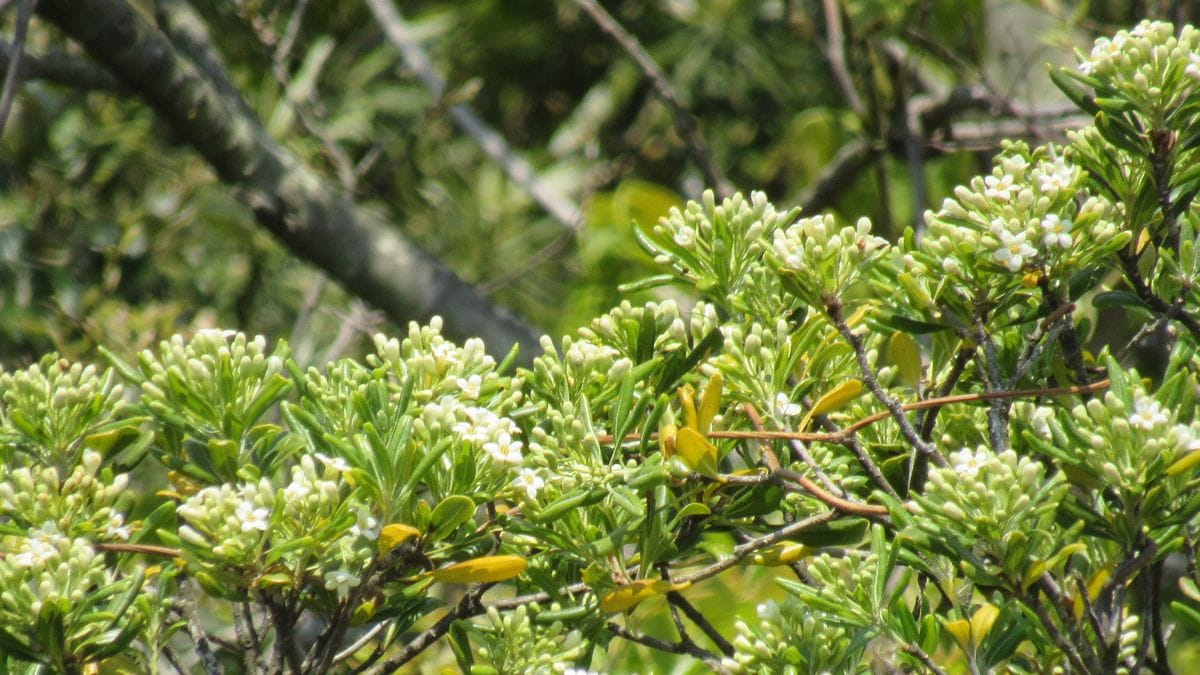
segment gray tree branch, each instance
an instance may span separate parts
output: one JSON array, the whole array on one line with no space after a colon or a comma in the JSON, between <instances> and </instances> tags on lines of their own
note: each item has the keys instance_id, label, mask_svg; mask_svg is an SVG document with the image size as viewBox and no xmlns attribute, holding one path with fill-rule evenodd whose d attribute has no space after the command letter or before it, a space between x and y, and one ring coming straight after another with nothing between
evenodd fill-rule
<instances>
[{"instance_id":1,"label":"gray tree branch","mask_svg":"<svg viewBox=\"0 0 1200 675\"><path fill-rule=\"evenodd\" d=\"M121 83L153 109L214 168L224 182L239 189L260 223L302 258L318 266L353 293L376 305L396 321L425 320L435 314L443 314L446 333L453 338L483 337L492 353L503 353L518 343L526 360L538 353L538 333L512 314L488 301L436 258L401 235L383 215L353 202L346 194L288 152L266 133L259 120L243 111L171 45L170 41L124 0L40 0L36 13L62 30L114 74Z\"/></svg>"}]
</instances>

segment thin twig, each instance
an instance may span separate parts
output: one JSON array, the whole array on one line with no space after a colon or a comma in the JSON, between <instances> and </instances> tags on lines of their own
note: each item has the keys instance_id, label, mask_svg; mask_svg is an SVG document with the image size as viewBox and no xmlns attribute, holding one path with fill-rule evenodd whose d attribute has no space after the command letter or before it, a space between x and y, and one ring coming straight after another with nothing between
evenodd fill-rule
<instances>
[{"instance_id":1,"label":"thin twig","mask_svg":"<svg viewBox=\"0 0 1200 675\"><path fill-rule=\"evenodd\" d=\"M504 138L490 127L466 103L457 103L448 108L449 115L461 129L477 143L484 152L504 170L509 179L526 190L541 207L567 229L576 232L582 225L581 211L578 206L552 188L538 177L526 160L510 146ZM406 22L389 0L367 0L367 4L381 26L388 40L400 53L407 67L414 72L430 92L434 99L440 101L446 93L446 81L439 75Z\"/></svg>"},{"instance_id":2,"label":"thin twig","mask_svg":"<svg viewBox=\"0 0 1200 675\"><path fill-rule=\"evenodd\" d=\"M676 591L672 591L667 594L668 601L674 606L679 608L721 651L726 657L732 657L735 652L734 648L706 618L703 613L696 609L683 595Z\"/></svg>"},{"instance_id":3,"label":"thin twig","mask_svg":"<svg viewBox=\"0 0 1200 675\"><path fill-rule=\"evenodd\" d=\"M378 673L391 673L410 661L448 632L455 621L477 615L485 611L479 600L484 592L494 584L472 585L457 605L431 627L415 637L394 657L374 668L371 672Z\"/></svg>"},{"instance_id":4,"label":"thin twig","mask_svg":"<svg viewBox=\"0 0 1200 675\"><path fill-rule=\"evenodd\" d=\"M574 4L591 18L601 30L611 38L634 62L647 79L656 95L668 108L672 114L676 130L686 147L693 161L704 175L706 180L721 198L731 197L735 191L732 184L724 173L713 161L712 154L699 134L697 121L675 92L661 69L636 38L631 34L595 0L574 0Z\"/></svg>"},{"instance_id":5,"label":"thin twig","mask_svg":"<svg viewBox=\"0 0 1200 675\"><path fill-rule=\"evenodd\" d=\"M29 24L32 17L34 6L34 0L18 0L17 16L11 55L6 68L3 85L0 89L0 136L2 136L13 105L17 85L20 78L20 71Z\"/></svg>"},{"instance_id":6,"label":"thin twig","mask_svg":"<svg viewBox=\"0 0 1200 675\"><path fill-rule=\"evenodd\" d=\"M866 108L855 86L846 61L845 38L842 23L841 8L838 0L823 0L824 15L826 20L826 35L828 44L825 52L833 74L851 110L861 118L866 118Z\"/></svg>"},{"instance_id":7,"label":"thin twig","mask_svg":"<svg viewBox=\"0 0 1200 675\"><path fill-rule=\"evenodd\" d=\"M373 626L352 643L334 655L332 662L335 665L340 663L350 658L364 647L389 625L388 622L380 622Z\"/></svg>"},{"instance_id":8,"label":"thin twig","mask_svg":"<svg viewBox=\"0 0 1200 675\"><path fill-rule=\"evenodd\" d=\"M905 414L902 404L883 389L876 378L873 370L868 362L866 350L860 338L854 334L842 315L840 303L835 299L828 302L826 312L843 338L850 344L856 356L863 381L877 398L888 410L899 426L902 434L916 450L927 455L933 461L941 466L947 466L947 461L935 446L922 440Z\"/></svg>"},{"instance_id":9,"label":"thin twig","mask_svg":"<svg viewBox=\"0 0 1200 675\"><path fill-rule=\"evenodd\" d=\"M983 352L987 371L982 373L985 385L989 392L1001 390L1003 386L1000 371L997 349L994 340L987 334L983 316L981 311L975 318L975 341L983 346ZM987 418L991 449L994 453L999 454L1008 448L1008 417L1004 401L1000 399L994 399L989 402Z\"/></svg>"},{"instance_id":10,"label":"thin twig","mask_svg":"<svg viewBox=\"0 0 1200 675\"><path fill-rule=\"evenodd\" d=\"M610 621L604 625L613 635L657 650L675 654L684 654L695 657L717 672L726 672L719 659L713 654L687 641L672 643L643 634L635 633L615 622Z\"/></svg>"}]
</instances>

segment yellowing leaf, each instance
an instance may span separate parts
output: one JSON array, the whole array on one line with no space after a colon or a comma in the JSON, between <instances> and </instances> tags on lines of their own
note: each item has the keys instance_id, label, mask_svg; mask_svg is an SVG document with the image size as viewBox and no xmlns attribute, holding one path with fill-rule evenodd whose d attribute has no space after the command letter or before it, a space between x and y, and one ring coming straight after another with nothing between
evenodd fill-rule
<instances>
[{"instance_id":1,"label":"yellowing leaf","mask_svg":"<svg viewBox=\"0 0 1200 675\"><path fill-rule=\"evenodd\" d=\"M1110 578L1110 572L1106 569L1102 569L1094 574L1087 584L1087 592L1088 600L1092 602L1098 599L1100 593ZM1085 604L1077 595L1073 599L1072 608L1076 621L1081 619L1085 608Z\"/></svg>"},{"instance_id":2,"label":"yellowing leaf","mask_svg":"<svg viewBox=\"0 0 1200 675\"><path fill-rule=\"evenodd\" d=\"M1200 461L1200 450L1190 453L1177 460L1166 469L1166 475L1171 476L1175 476L1187 472L1196 466Z\"/></svg>"},{"instance_id":3,"label":"yellowing leaf","mask_svg":"<svg viewBox=\"0 0 1200 675\"><path fill-rule=\"evenodd\" d=\"M898 332L893 334L889 342L890 354L900 373L913 388L919 390L922 379L922 361L919 347L912 337L905 333Z\"/></svg>"},{"instance_id":4,"label":"yellowing leaf","mask_svg":"<svg viewBox=\"0 0 1200 675\"><path fill-rule=\"evenodd\" d=\"M985 603L979 607L973 615L970 623L972 643L976 646L982 643L992 628L1000 614L1000 609L990 603Z\"/></svg>"},{"instance_id":5,"label":"yellowing leaf","mask_svg":"<svg viewBox=\"0 0 1200 675\"><path fill-rule=\"evenodd\" d=\"M410 539L421 535L421 531L414 527L405 524L397 523L393 523L385 526L381 529L378 539L377 544L380 555L385 555L397 546Z\"/></svg>"},{"instance_id":6,"label":"yellowing leaf","mask_svg":"<svg viewBox=\"0 0 1200 675\"><path fill-rule=\"evenodd\" d=\"M527 563L525 557L514 555L501 555L476 558L425 573L436 581L446 583L486 583L502 581L515 577L525 570Z\"/></svg>"},{"instance_id":7,"label":"yellowing leaf","mask_svg":"<svg viewBox=\"0 0 1200 675\"><path fill-rule=\"evenodd\" d=\"M718 452L717 448L693 428L686 427L679 430L676 436L676 449L687 465L697 472L710 477L715 477L719 475L717 468Z\"/></svg>"},{"instance_id":8,"label":"yellowing leaf","mask_svg":"<svg viewBox=\"0 0 1200 675\"><path fill-rule=\"evenodd\" d=\"M965 619L961 619L953 621L946 622L945 627L951 634L962 649L965 650L969 649L971 628L970 622Z\"/></svg>"},{"instance_id":9,"label":"yellowing leaf","mask_svg":"<svg viewBox=\"0 0 1200 675\"><path fill-rule=\"evenodd\" d=\"M675 424L666 424L660 430L658 438L660 447L660 451L665 458L669 458L676 453L676 439L678 430Z\"/></svg>"},{"instance_id":10,"label":"yellowing leaf","mask_svg":"<svg viewBox=\"0 0 1200 675\"><path fill-rule=\"evenodd\" d=\"M813 549L795 542L779 542L779 543L766 547L750 557L753 564L768 566L778 566L789 565L813 553Z\"/></svg>"},{"instance_id":11,"label":"yellowing leaf","mask_svg":"<svg viewBox=\"0 0 1200 675\"><path fill-rule=\"evenodd\" d=\"M184 496L191 496L197 494L203 486L201 483L180 472L172 470L167 473L168 480L177 493Z\"/></svg>"},{"instance_id":12,"label":"yellowing leaf","mask_svg":"<svg viewBox=\"0 0 1200 675\"><path fill-rule=\"evenodd\" d=\"M620 587L606 594L600 601L600 608L607 612L614 613L628 610L647 598L668 593L686 588L691 583L674 583L661 579L653 579L651 580L639 580Z\"/></svg>"},{"instance_id":13,"label":"yellowing leaf","mask_svg":"<svg viewBox=\"0 0 1200 675\"><path fill-rule=\"evenodd\" d=\"M866 316L870 311L872 307L868 304L864 304L848 318L846 322L849 327L856 327Z\"/></svg>"},{"instance_id":14,"label":"yellowing leaf","mask_svg":"<svg viewBox=\"0 0 1200 675\"><path fill-rule=\"evenodd\" d=\"M684 426L698 431L698 419L694 401L694 389L689 385L685 385L678 389L682 409L684 416Z\"/></svg>"},{"instance_id":15,"label":"yellowing leaf","mask_svg":"<svg viewBox=\"0 0 1200 675\"><path fill-rule=\"evenodd\" d=\"M697 430L702 434L707 434L710 429L713 420L719 410L723 380L721 373L717 372L709 379L700 403L697 422Z\"/></svg>"},{"instance_id":16,"label":"yellowing leaf","mask_svg":"<svg viewBox=\"0 0 1200 675\"><path fill-rule=\"evenodd\" d=\"M813 417L826 414L839 409L845 406L859 396L863 388L862 382L856 379L850 379L831 389L818 399L806 415L799 428L804 430Z\"/></svg>"},{"instance_id":17,"label":"yellowing leaf","mask_svg":"<svg viewBox=\"0 0 1200 675\"><path fill-rule=\"evenodd\" d=\"M1148 228L1145 228L1140 231L1135 247L1135 255L1140 255L1150 241L1151 237L1150 232Z\"/></svg>"},{"instance_id":18,"label":"yellowing leaf","mask_svg":"<svg viewBox=\"0 0 1200 675\"><path fill-rule=\"evenodd\" d=\"M366 623L374 616L376 608L376 603L375 599L368 599L355 608L351 618L351 625L357 626Z\"/></svg>"}]
</instances>

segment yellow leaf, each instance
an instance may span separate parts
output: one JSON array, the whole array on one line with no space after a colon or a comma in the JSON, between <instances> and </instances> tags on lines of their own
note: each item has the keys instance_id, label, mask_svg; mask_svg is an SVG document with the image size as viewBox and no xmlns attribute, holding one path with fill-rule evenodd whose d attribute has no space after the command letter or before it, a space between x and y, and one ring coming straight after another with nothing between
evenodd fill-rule
<instances>
[{"instance_id":1,"label":"yellow leaf","mask_svg":"<svg viewBox=\"0 0 1200 675\"><path fill-rule=\"evenodd\" d=\"M977 646L982 643L992 628L1000 613L1000 609L990 603L985 603L979 607L973 615L970 622L971 636L973 646Z\"/></svg>"},{"instance_id":2,"label":"yellow leaf","mask_svg":"<svg viewBox=\"0 0 1200 675\"><path fill-rule=\"evenodd\" d=\"M694 400L694 389L689 385L684 385L678 389L682 409L684 416L684 426L698 431L698 420Z\"/></svg>"},{"instance_id":3,"label":"yellow leaf","mask_svg":"<svg viewBox=\"0 0 1200 675\"><path fill-rule=\"evenodd\" d=\"M446 583L486 583L502 581L515 577L525 570L527 563L525 557L514 555L501 555L476 558L425 573L436 581Z\"/></svg>"},{"instance_id":4,"label":"yellow leaf","mask_svg":"<svg viewBox=\"0 0 1200 675\"><path fill-rule=\"evenodd\" d=\"M1151 238L1149 228L1143 228L1139 234L1135 247L1135 255L1141 255Z\"/></svg>"},{"instance_id":5,"label":"yellow leaf","mask_svg":"<svg viewBox=\"0 0 1200 675\"><path fill-rule=\"evenodd\" d=\"M1171 476L1175 476L1188 471L1195 467L1200 461L1200 449L1185 455L1170 465L1166 470L1166 475Z\"/></svg>"},{"instance_id":6,"label":"yellow leaf","mask_svg":"<svg viewBox=\"0 0 1200 675\"><path fill-rule=\"evenodd\" d=\"M848 318L846 322L848 326L852 328L857 326L866 316L870 311L872 307L868 304L864 304Z\"/></svg>"},{"instance_id":7,"label":"yellow leaf","mask_svg":"<svg viewBox=\"0 0 1200 675\"><path fill-rule=\"evenodd\" d=\"M421 531L414 527L405 524L397 523L393 523L387 525L382 528L379 535L377 544L380 555L385 555L397 546L410 539L422 535Z\"/></svg>"},{"instance_id":8,"label":"yellow leaf","mask_svg":"<svg viewBox=\"0 0 1200 675\"><path fill-rule=\"evenodd\" d=\"M654 579L650 580L639 580L620 587L606 594L600 601L600 609L611 613L622 612L632 608L643 600L656 595L661 595L688 587L691 583L674 583L661 579Z\"/></svg>"},{"instance_id":9,"label":"yellow leaf","mask_svg":"<svg viewBox=\"0 0 1200 675\"><path fill-rule=\"evenodd\" d=\"M859 396L863 388L862 382L856 379L850 379L831 389L818 399L806 415L799 428L804 430L812 418L821 415L837 410L845 406Z\"/></svg>"},{"instance_id":10,"label":"yellow leaf","mask_svg":"<svg viewBox=\"0 0 1200 675\"><path fill-rule=\"evenodd\" d=\"M717 372L709 379L700 403L697 422L697 430L702 434L707 434L716 415L719 410L723 380L721 373Z\"/></svg>"},{"instance_id":11,"label":"yellow leaf","mask_svg":"<svg viewBox=\"0 0 1200 675\"><path fill-rule=\"evenodd\" d=\"M374 616L376 608L376 603L375 599L368 599L355 608L351 618L351 625L356 626L364 624Z\"/></svg>"},{"instance_id":12,"label":"yellow leaf","mask_svg":"<svg viewBox=\"0 0 1200 675\"><path fill-rule=\"evenodd\" d=\"M766 547L751 557L751 562L758 565L769 566L778 566L789 565L812 554L814 550L801 544L793 542L782 542Z\"/></svg>"},{"instance_id":13,"label":"yellow leaf","mask_svg":"<svg viewBox=\"0 0 1200 675\"><path fill-rule=\"evenodd\" d=\"M660 450L664 458L668 458L676 453L676 438L678 430L675 424L666 424L660 430L658 439L659 439Z\"/></svg>"},{"instance_id":14,"label":"yellow leaf","mask_svg":"<svg viewBox=\"0 0 1200 675\"><path fill-rule=\"evenodd\" d=\"M966 619L960 619L954 621L946 622L945 627L951 634L962 649L969 650L971 625Z\"/></svg>"},{"instance_id":15,"label":"yellow leaf","mask_svg":"<svg viewBox=\"0 0 1200 675\"><path fill-rule=\"evenodd\" d=\"M889 345L891 358L896 365L900 373L914 389L919 389L922 379L922 359L919 347L912 337L905 333L898 332L892 335Z\"/></svg>"},{"instance_id":16,"label":"yellow leaf","mask_svg":"<svg viewBox=\"0 0 1200 675\"><path fill-rule=\"evenodd\" d=\"M715 477L719 475L717 469L718 449L699 433L692 428L686 427L679 430L676 436L676 450L690 468L706 476Z\"/></svg>"},{"instance_id":17,"label":"yellow leaf","mask_svg":"<svg viewBox=\"0 0 1200 675\"><path fill-rule=\"evenodd\" d=\"M197 494L203 486L201 483L180 472L172 470L167 473L168 480L177 493L184 496L191 496Z\"/></svg>"},{"instance_id":18,"label":"yellow leaf","mask_svg":"<svg viewBox=\"0 0 1200 675\"><path fill-rule=\"evenodd\" d=\"M1098 599L1100 593L1110 578L1110 572L1106 569L1102 569L1094 574L1087 584L1087 592L1088 600L1092 602ZM1085 603L1077 595L1073 598L1072 609L1076 620L1081 620L1084 611Z\"/></svg>"}]
</instances>

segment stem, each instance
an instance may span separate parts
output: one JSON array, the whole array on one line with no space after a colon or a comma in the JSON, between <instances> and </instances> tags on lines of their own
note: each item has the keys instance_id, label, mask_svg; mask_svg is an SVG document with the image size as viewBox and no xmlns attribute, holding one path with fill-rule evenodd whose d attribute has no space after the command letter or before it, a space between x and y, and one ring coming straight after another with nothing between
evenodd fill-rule
<instances>
[{"instance_id":1,"label":"stem","mask_svg":"<svg viewBox=\"0 0 1200 675\"><path fill-rule=\"evenodd\" d=\"M867 358L866 350L860 338L852 332L842 316L840 302L835 299L827 301L826 311L841 335L850 343L856 355L863 381L877 398L888 410L899 426L902 434L917 451L927 455L940 466L947 466L947 461L933 445L922 440L904 413L904 408L896 399L886 392L878 382Z\"/></svg>"},{"instance_id":2,"label":"stem","mask_svg":"<svg viewBox=\"0 0 1200 675\"><path fill-rule=\"evenodd\" d=\"M667 594L668 601L674 606L679 608L721 651L726 657L732 657L735 652L734 648L712 625L704 615L700 612L677 591L672 591Z\"/></svg>"},{"instance_id":3,"label":"stem","mask_svg":"<svg viewBox=\"0 0 1200 675\"><path fill-rule=\"evenodd\" d=\"M711 153L698 131L697 120L685 106L670 84L662 70L637 39L631 34L595 0L574 0L574 4L591 18L601 30L611 38L634 62L647 79L656 95L669 109L673 117L676 130L686 147L693 161L720 197L731 197L735 191L731 182L713 161Z\"/></svg>"}]
</instances>

